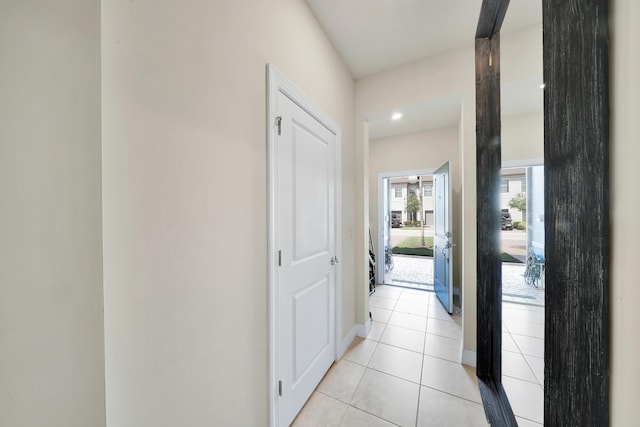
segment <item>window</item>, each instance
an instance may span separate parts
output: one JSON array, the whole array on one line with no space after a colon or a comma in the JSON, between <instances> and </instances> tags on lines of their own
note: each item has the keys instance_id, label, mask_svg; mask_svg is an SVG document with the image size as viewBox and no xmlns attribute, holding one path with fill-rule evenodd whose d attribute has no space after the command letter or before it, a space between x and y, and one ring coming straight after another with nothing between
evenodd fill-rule
<instances>
[{"instance_id":1,"label":"window","mask_svg":"<svg viewBox=\"0 0 640 427\"><path fill-rule=\"evenodd\" d=\"M521 178L521 191L522 193L526 193L526 178Z\"/></svg>"},{"instance_id":2,"label":"window","mask_svg":"<svg viewBox=\"0 0 640 427\"><path fill-rule=\"evenodd\" d=\"M394 186L394 198L402 198L402 187L400 186Z\"/></svg>"},{"instance_id":3,"label":"window","mask_svg":"<svg viewBox=\"0 0 640 427\"><path fill-rule=\"evenodd\" d=\"M501 184L501 193L508 193L509 191L509 180L507 179L502 179Z\"/></svg>"},{"instance_id":4,"label":"window","mask_svg":"<svg viewBox=\"0 0 640 427\"><path fill-rule=\"evenodd\" d=\"M408 188L408 192L409 194L413 194L417 196L419 196L418 184L410 184Z\"/></svg>"},{"instance_id":5,"label":"window","mask_svg":"<svg viewBox=\"0 0 640 427\"><path fill-rule=\"evenodd\" d=\"M432 197L432 188L433 188L432 184L425 184L424 187L424 196L427 197Z\"/></svg>"}]
</instances>

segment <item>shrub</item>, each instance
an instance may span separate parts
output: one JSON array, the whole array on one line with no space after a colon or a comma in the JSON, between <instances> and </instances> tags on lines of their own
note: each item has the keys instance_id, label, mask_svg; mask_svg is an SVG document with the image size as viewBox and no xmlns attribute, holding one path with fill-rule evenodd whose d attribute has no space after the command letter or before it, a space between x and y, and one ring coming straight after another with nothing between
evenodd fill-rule
<instances>
[{"instance_id":1,"label":"shrub","mask_svg":"<svg viewBox=\"0 0 640 427\"><path fill-rule=\"evenodd\" d=\"M524 221L514 221L513 223L513 227L518 230L526 230L526 222Z\"/></svg>"},{"instance_id":2,"label":"shrub","mask_svg":"<svg viewBox=\"0 0 640 427\"><path fill-rule=\"evenodd\" d=\"M409 227L419 227L421 226L420 221L404 221L404 226Z\"/></svg>"}]
</instances>

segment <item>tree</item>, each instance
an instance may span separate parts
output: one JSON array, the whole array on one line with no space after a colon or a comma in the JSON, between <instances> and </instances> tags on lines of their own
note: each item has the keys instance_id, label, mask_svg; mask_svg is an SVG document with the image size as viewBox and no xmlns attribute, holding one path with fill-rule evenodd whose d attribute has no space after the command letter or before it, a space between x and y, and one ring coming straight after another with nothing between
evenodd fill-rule
<instances>
[{"instance_id":1,"label":"tree","mask_svg":"<svg viewBox=\"0 0 640 427\"><path fill-rule=\"evenodd\" d=\"M420 201L416 194L414 193L410 193L407 198L406 208L405 208L410 217L414 220L418 219L417 218L416 213L420 211Z\"/></svg>"},{"instance_id":2,"label":"tree","mask_svg":"<svg viewBox=\"0 0 640 427\"><path fill-rule=\"evenodd\" d=\"M522 212L523 219L525 218L526 214L526 194L522 193L517 193L509 202L509 206Z\"/></svg>"}]
</instances>

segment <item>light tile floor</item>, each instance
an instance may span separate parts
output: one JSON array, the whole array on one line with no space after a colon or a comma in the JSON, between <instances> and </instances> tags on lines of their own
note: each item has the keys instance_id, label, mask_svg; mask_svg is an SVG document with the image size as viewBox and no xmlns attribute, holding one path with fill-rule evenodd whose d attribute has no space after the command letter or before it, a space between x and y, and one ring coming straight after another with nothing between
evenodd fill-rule
<instances>
[{"instance_id":1,"label":"light tile floor","mask_svg":"<svg viewBox=\"0 0 640 427\"><path fill-rule=\"evenodd\" d=\"M294 426L486 426L474 370L459 364L461 328L461 318L457 315L450 316L441 306L433 293L380 285L369 300L373 319L371 331L367 339L357 338L341 360L334 364L294 422ZM503 383L519 425L541 427L543 420L544 348L544 307L509 303L503 305Z\"/></svg>"},{"instance_id":2,"label":"light tile floor","mask_svg":"<svg viewBox=\"0 0 640 427\"><path fill-rule=\"evenodd\" d=\"M505 390L518 421L519 426L541 426L543 422L544 388L544 307L503 302L502 311L503 318L502 381Z\"/></svg>"},{"instance_id":3,"label":"light tile floor","mask_svg":"<svg viewBox=\"0 0 640 427\"><path fill-rule=\"evenodd\" d=\"M366 339L356 338L341 360L333 365L293 423L294 426L472 426L488 426L478 389L475 370L459 364L461 339L461 317L457 315L449 316L433 293L390 286L379 286L369 300L373 320L371 332Z\"/></svg>"}]
</instances>

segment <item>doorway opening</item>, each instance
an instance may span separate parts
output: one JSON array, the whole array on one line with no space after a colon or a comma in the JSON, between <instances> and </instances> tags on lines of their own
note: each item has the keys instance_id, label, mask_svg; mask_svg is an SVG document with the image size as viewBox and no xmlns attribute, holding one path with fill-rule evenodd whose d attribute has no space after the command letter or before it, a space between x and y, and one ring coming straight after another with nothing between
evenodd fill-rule
<instances>
[{"instance_id":1,"label":"doorway opening","mask_svg":"<svg viewBox=\"0 0 640 427\"><path fill-rule=\"evenodd\" d=\"M447 160L439 169L406 171L399 173L381 173L378 177L378 252L380 260L378 264L378 282L394 286L433 291L448 313L453 313L453 288L452 284L453 250L452 194L450 178L450 164Z\"/></svg>"},{"instance_id":2,"label":"doorway opening","mask_svg":"<svg viewBox=\"0 0 640 427\"><path fill-rule=\"evenodd\" d=\"M540 164L501 169L501 244L502 266L502 383L516 416L534 423L543 423L544 392L545 276L544 180L544 166ZM525 405L517 395L522 392L529 396Z\"/></svg>"},{"instance_id":3,"label":"doorway opening","mask_svg":"<svg viewBox=\"0 0 640 427\"><path fill-rule=\"evenodd\" d=\"M414 175L402 175L383 178L382 186L383 190L379 197L382 202L384 212L381 216L382 242L379 246L381 278L380 283L387 285L431 291L434 291L433 264L433 227L434 223L433 178L432 173L418 173Z\"/></svg>"},{"instance_id":4,"label":"doorway opening","mask_svg":"<svg viewBox=\"0 0 640 427\"><path fill-rule=\"evenodd\" d=\"M520 167L502 168L500 194L501 202L501 224L502 298L504 302L545 307L545 293L544 244L545 240L544 223L544 165L528 165Z\"/></svg>"}]
</instances>

